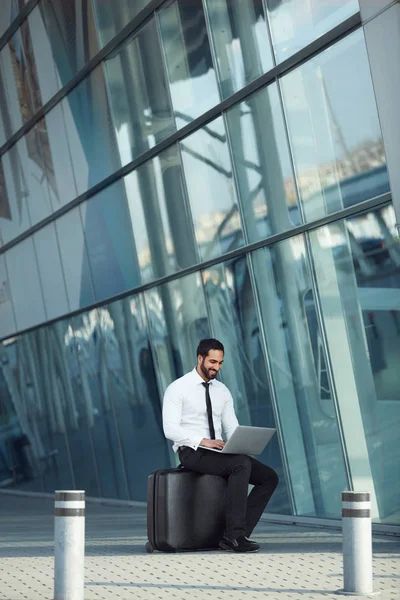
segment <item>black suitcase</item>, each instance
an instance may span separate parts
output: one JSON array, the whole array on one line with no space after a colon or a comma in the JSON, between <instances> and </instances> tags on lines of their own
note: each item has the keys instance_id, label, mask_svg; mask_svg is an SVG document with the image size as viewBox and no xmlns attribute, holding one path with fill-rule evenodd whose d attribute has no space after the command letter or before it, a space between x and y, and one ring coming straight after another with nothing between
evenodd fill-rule
<instances>
[{"instance_id":1,"label":"black suitcase","mask_svg":"<svg viewBox=\"0 0 400 600\"><path fill-rule=\"evenodd\" d=\"M170 552L218 548L218 543L224 533L225 523L226 492L227 482L224 478L215 475L201 474L182 468L158 470L149 475L147 502L147 521L148 541L146 545L146 551L151 553L155 550Z\"/></svg>"}]
</instances>

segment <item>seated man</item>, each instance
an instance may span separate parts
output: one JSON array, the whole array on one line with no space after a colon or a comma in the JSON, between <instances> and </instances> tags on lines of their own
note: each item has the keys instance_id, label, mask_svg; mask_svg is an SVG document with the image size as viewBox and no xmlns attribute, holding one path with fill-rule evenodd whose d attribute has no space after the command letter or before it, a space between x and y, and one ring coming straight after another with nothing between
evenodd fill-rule
<instances>
[{"instance_id":1,"label":"seated man","mask_svg":"<svg viewBox=\"0 0 400 600\"><path fill-rule=\"evenodd\" d=\"M224 355L224 346L216 339L205 339L200 341L197 351L197 365L193 370L169 385L164 395L163 412L163 424L165 436L174 442L173 451L178 452L181 463L186 467L196 472L224 476L228 481L225 536L219 542L220 549L238 552L257 552L260 545L248 539L261 516L278 483L278 476L274 470L251 457L244 455L221 454L198 447L222 449L226 443L222 439L222 427L228 440L238 425L231 394L226 386L215 379L223 363ZM249 483L255 486L247 497Z\"/></svg>"}]
</instances>

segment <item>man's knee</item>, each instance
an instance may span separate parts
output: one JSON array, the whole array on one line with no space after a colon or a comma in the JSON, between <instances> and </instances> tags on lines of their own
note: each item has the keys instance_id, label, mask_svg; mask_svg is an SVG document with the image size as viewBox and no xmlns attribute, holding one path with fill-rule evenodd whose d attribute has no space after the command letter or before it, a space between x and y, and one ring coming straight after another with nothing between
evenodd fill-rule
<instances>
[{"instance_id":1,"label":"man's knee","mask_svg":"<svg viewBox=\"0 0 400 600\"><path fill-rule=\"evenodd\" d=\"M236 455L233 460L233 472L243 472L243 471L249 474L250 476L251 468L251 461L249 457L245 455Z\"/></svg>"}]
</instances>

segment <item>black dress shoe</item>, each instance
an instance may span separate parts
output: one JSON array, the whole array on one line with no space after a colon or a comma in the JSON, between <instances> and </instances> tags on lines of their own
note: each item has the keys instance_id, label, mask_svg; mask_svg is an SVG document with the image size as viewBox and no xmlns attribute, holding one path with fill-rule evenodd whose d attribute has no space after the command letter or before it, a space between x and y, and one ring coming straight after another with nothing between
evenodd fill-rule
<instances>
[{"instance_id":1,"label":"black dress shoe","mask_svg":"<svg viewBox=\"0 0 400 600\"><path fill-rule=\"evenodd\" d=\"M248 539L244 536L241 536L236 539L231 540L225 537L222 538L219 543L219 548L226 550L240 553L247 552L257 552L260 548L259 544Z\"/></svg>"}]
</instances>

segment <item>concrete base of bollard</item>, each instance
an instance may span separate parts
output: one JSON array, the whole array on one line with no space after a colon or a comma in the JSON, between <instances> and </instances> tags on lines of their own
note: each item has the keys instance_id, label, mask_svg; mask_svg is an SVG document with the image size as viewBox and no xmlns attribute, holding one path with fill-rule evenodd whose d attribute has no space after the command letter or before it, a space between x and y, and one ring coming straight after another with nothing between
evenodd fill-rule
<instances>
[{"instance_id":1,"label":"concrete base of bollard","mask_svg":"<svg viewBox=\"0 0 400 600\"><path fill-rule=\"evenodd\" d=\"M344 590L337 590L335 593L339 595L357 596L360 597L366 597L366 598L379 595L381 591L376 591L368 593L352 592L347 592Z\"/></svg>"}]
</instances>

